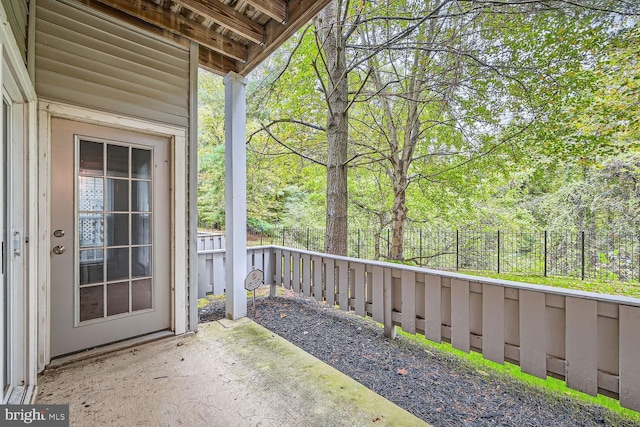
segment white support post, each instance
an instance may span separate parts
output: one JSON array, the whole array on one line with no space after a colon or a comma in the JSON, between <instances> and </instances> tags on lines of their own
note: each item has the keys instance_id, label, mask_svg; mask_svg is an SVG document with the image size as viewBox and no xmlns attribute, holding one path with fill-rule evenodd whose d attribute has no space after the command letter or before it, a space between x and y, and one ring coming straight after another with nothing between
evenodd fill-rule
<instances>
[{"instance_id":1,"label":"white support post","mask_svg":"<svg viewBox=\"0 0 640 427\"><path fill-rule=\"evenodd\" d=\"M247 298L244 286L244 280L247 273L246 259L247 255L246 240L246 86L247 80L236 73L230 72L224 77L225 91L225 160L226 194L225 198L226 260L225 272L226 284L226 316L231 319L238 319L247 316Z\"/></svg>"}]
</instances>

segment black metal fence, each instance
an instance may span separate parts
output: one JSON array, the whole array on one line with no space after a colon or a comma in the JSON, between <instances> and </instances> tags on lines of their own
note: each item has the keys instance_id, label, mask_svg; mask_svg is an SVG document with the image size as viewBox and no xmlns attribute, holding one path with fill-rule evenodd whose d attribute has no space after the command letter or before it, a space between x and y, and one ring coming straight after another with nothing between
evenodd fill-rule
<instances>
[{"instance_id":1,"label":"black metal fence","mask_svg":"<svg viewBox=\"0 0 640 427\"><path fill-rule=\"evenodd\" d=\"M628 233L551 231L511 232L497 231L491 232L461 231L406 230L404 244L404 259L417 265L436 269L490 271L501 273L516 273L532 275L569 277L581 279L640 281L640 234L634 235ZM301 228L276 228L268 230L249 230L249 244L274 244L320 252L324 251L325 233L323 229ZM391 243L391 230L379 232L362 229L351 229L348 240L348 256L368 259L389 259Z\"/></svg>"}]
</instances>

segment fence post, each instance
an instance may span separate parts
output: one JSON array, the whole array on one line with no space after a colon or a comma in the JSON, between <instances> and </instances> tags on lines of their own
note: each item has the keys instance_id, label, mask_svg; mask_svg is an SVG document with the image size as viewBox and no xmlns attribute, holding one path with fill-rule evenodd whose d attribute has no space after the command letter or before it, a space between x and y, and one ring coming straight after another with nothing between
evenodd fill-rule
<instances>
[{"instance_id":1,"label":"fence post","mask_svg":"<svg viewBox=\"0 0 640 427\"><path fill-rule=\"evenodd\" d=\"M500 230L498 230L497 233L497 273L500 274Z\"/></svg>"},{"instance_id":2,"label":"fence post","mask_svg":"<svg viewBox=\"0 0 640 427\"><path fill-rule=\"evenodd\" d=\"M422 262L423 258L422 257L423 249L422 230L419 230L419 266L422 267Z\"/></svg>"},{"instance_id":3,"label":"fence post","mask_svg":"<svg viewBox=\"0 0 640 427\"><path fill-rule=\"evenodd\" d=\"M548 232L546 229L544 232L544 263L543 261L544 267L544 276L546 277L548 273L547 260L547 254L548 236Z\"/></svg>"},{"instance_id":4,"label":"fence post","mask_svg":"<svg viewBox=\"0 0 640 427\"><path fill-rule=\"evenodd\" d=\"M585 276L585 233L583 230L581 233L581 279L584 280Z\"/></svg>"},{"instance_id":5,"label":"fence post","mask_svg":"<svg viewBox=\"0 0 640 427\"><path fill-rule=\"evenodd\" d=\"M357 258L360 258L360 245L361 231L362 230L358 229L357 252Z\"/></svg>"},{"instance_id":6,"label":"fence post","mask_svg":"<svg viewBox=\"0 0 640 427\"><path fill-rule=\"evenodd\" d=\"M310 238L310 231L308 226L307 230L306 243L306 249L309 250Z\"/></svg>"},{"instance_id":7,"label":"fence post","mask_svg":"<svg viewBox=\"0 0 640 427\"><path fill-rule=\"evenodd\" d=\"M459 270L459 230L456 230L456 271Z\"/></svg>"},{"instance_id":8,"label":"fence post","mask_svg":"<svg viewBox=\"0 0 640 427\"><path fill-rule=\"evenodd\" d=\"M286 229L284 226L282 229L282 245L284 248L285 244L285 239Z\"/></svg>"}]
</instances>

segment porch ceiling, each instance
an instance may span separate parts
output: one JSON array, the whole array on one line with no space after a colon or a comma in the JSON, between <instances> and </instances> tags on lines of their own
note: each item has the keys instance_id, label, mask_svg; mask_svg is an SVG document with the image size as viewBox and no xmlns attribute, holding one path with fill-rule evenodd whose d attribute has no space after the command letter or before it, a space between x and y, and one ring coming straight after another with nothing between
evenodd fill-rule
<instances>
[{"instance_id":1,"label":"porch ceiling","mask_svg":"<svg viewBox=\"0 0 640 427\"><path fill-rule=\"evenodd\" d=\"M243 75L247 74L265 59L299 29L328 4L330 0L129 0L75 0L78 2L130 24L185 45L192 41L197 42L200 46L199 66L218 74L224 75L230 71Z\"/></svg>"}]
</instances>

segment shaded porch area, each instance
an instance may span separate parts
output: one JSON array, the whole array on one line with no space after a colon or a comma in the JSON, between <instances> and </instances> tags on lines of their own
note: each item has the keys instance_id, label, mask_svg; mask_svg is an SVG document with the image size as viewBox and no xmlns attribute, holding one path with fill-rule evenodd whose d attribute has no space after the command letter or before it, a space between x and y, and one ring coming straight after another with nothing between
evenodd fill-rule
<instances>
[{"instance_id":1,"label":"shaded porch area","mask_svg":"<svg viewBox=\"0 0 640 427\"><path fill-rule=\"evenodd\" d=\"M285 426L289 425L320 426L361 426L374 425L421 426L425 423L367 388L247 318L236 321L223 320L199 325L199 334L190 334L162 340L48 370L39 377L38 404L69 403L71 426L93 425L216 426Z\"/></svg>"}]
</instances>

